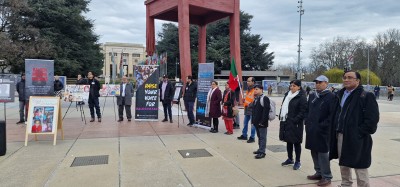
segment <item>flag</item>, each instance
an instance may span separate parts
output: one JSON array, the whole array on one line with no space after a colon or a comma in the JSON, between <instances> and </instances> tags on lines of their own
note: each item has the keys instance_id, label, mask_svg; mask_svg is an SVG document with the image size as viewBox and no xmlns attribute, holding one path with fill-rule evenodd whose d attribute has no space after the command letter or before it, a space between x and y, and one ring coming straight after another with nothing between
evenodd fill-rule
<instances>
[{"instance_id":1,"label":"flag","mask_svg":"<svg viewBox=\"0 0 400 187\"><path fill-rule=\"evenodd\" d=\"M119 68L120 68L120 75L122 79L123 73L123 52L121 52L121 56Z\"/></svg>"},{"instance_id":2,"label":"flag","mask_svg":"<svg viewBox=\"0 0 400 187\"><path fill-rule=\"evenodd\" d=\"M238 74L236 69L235 62L234 58L232 58L231 66L230 69L229 82L229 86L233 91L236 90L236 89L239 85Z\"/></svg>"}]
</instances>

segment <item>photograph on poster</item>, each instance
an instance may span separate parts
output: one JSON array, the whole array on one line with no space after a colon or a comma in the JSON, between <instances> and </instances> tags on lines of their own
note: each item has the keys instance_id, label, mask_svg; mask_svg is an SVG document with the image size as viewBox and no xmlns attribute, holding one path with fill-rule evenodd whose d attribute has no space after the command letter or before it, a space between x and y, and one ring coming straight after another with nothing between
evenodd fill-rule
<instances>
[{"instance_id":1,"label":"photograph on poster","mask_svg":"<svg viewBox=\"0 0 400 187\"><path fill-rule=\"evenodd\" d=\"M40 133L53 132L54 121L53 116L54 118L54 107L52 106L37 106L33 107L33 115L31 127L31 133Z\"/></svg>"},{"instance_id":2,"label":"photograph on poster","mask_svg":"<svg viewBox=\"0 0 400 187\"><path fill-rule=\"evenodd\" d=\"M134 72L135 72L136 84L136 88L137 88L141 87L154 72L157 68L159 66L142 65L144 66L136 66Z\"/></svg>"},{"instance_id":3,"label":"photograph on poster","mask_svg":"<svg viewBox=\"0 0 400 187\"><path fill-rule=\"evenodd\" d=\"M100 94L100 96L113 96L120 95L120 85L114 84L103 84L99 92ZM89 88L90 90L90 87Z\"/></svg>"},{"instance_id":4,"label":"photograph on poster","mask_svg":"<svg viewBox=\"0 0 400 187\"><path fill-rule=\"evenodd\" d=\"M86 102L88 101L89 95L90 86L88 85L66 85L62 100L68 102L77 102L81 101Z\"/></svg>"}]
</instances>

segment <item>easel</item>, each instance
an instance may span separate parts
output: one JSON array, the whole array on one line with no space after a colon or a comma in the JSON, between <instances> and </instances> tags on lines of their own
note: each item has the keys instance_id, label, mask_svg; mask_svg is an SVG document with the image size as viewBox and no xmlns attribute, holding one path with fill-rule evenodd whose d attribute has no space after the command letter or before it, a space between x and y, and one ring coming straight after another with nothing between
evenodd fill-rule
<instances>
[{"instance_id":1,"label":"easel","mask_svg":"<svg viewBox=\"0 0 400 187\"><path fill-rule=\"evenodd\" d=\"M61 114L62 116L61 109L61 102L58 96L54 97L46 96L41 97L37 96L31 96L29 102L28 118L26 127L25 146L27 146L28 140L28 135L35 135L35 141L37 141L37 136L40 135L53 135L54 137L53 141L53 145L56 145L56 142L58 130L61 130L61 137L63 141L64 139L64 135L62 121ZM33 133L31 130L33 122L34 106L52 107L53 106L54 107L54 111L52 121L52 132L43 132ZM41 104L37 104L40 103L45 103L45 101L46 101L55 105Z\"/></svg>"},{"instance_id":2,"label":"easel","mask_svg":"<svg viewBox=\"0 0 400 187\"><path fill-rule=\"evenodd\" d=\"M184 123L184 119L183 115L184 117L183 113L181 103L179 98L178 101L176 103L178 106L178 129L180 125L180 119L179 118L180 114L179 116L179 112L180 110L181 114L183 125L185 122Z\"/></svg>"},{"instance_id":3,"label":"easel","mask_svg":"<svg viewBox=\"0 0 400 187\"><path fill-rule=\"evenodd\" d=\"M107 90L107 94L103 104L103 107L102 114L104 114L104 110L107 98L108 98L109 94L108 90L107 89L109 89L110 91L110 87L109 84L106 84L106 88L108 88L105 90ZM113 101L114 113L115 121L117 121L116 118L115 102L115 101L114 97L115 98L113 95Z\"/></svg>"},{"instance_id":4,"label":"easel","mask_svg":"<svg viewBox=\"0 0 400 187\"><path fill-rule=\"evenodd\" d=\"M84 111L83 106L83 105L79 105L80 106L79 109L79 110L81 114L81 120L85 122L85 126L86 124L86 120ZM73 102L74 101L70 101L70 103L62 119L63 121L66 116ZM82 101L75 101L77 112L78 110L78 104L77 103ZM80 85L76 85L75 88L76 90L76 86L78 86Z\"/></svg>"},{"instance_id":5,"label":"easel","mask_svg":"<svg viewBox=\"0 0 400 187\"><path fill-rule=\"evenodd\" d=\"M184 122L184 120L182 108L180 100L182 96L182 92L183 84L182 82L177 82L175 85L175 91L173 99L173 103L176 103L178 106L178 129L180 125L179 114L179 110L180 110L182 118L183 124Z\"/></svg>"}]
</instances>

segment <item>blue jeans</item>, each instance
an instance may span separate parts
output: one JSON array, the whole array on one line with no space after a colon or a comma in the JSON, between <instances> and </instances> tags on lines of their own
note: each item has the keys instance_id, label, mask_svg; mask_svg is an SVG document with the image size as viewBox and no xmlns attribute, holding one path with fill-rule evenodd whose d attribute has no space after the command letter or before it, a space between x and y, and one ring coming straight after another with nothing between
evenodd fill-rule
<instances>
[{"instance_id":1,"label":"blue jeans","mask_svg":"<svg viewBox=\"0 0 400 187\"><path fill-rule=\"evenodd\" d=\"M244 115L244 125L243 123L244 127L243 125L242 136L243 136L247 138L248 126L249 121L251 121L251 115ZM250 138L253 138L254 140L255 135L255 131L256 131L254 126L252 124L251 126L251 131Z\"/></svg>"},{"instance_id":2,"label":"blue jeans","mask_svg":"<svg viewBox=\"0 0 400 187\"><path fill-rule=\"evenodd\" d=\"M195 118L193 112L194 106L194 102L186 101L184 101L185 107L186 108L189 121L190 124L194 124L195 120Z\"/></svg>"}]
</instances>

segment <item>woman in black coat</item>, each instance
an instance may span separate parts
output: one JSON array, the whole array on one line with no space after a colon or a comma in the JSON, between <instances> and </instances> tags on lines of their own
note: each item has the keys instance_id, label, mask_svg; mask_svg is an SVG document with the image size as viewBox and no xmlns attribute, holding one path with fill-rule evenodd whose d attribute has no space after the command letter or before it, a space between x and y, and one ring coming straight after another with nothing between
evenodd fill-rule
<instances>
[{"instance_id":1,"label":"woman in black coat","mask_svg":"<svg viewBox=\"0 0 400 187\"><path fill-rule=\"evenodd\" d=\"M219 117L221 117L221 108L222 94L219 88L218 89L218 84L216 81L212 81L211 88L207 96L206 113L206 117L208 117L212 118L212 120L213 128L209 131L216 134L218 131Z\"/></svg>"},{"instance_id":2,"label":"woman in black coat","mask_svg":"<svg viewBox=\"0 0 400 187\"><path fill-rule=\"evenodd\" d=\"M304 91L301 87L301 80L294 80L290 82L290 91L285 94L282 105L279 117L280 121L280 126L279 137L281 141L287 142L287 147L288 159L282 163L282 167L283 166L294 164L292 169L297 170L301 167L300 159L301 151L301 146L303 135L303 122L307 108L307 101L306 96ZM295 148L295 152L296 156L295 162L293 162L293 147Z\"/></svg>"}]
</instances>

